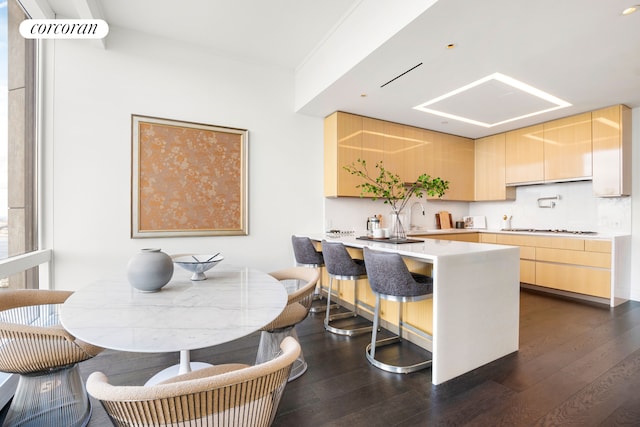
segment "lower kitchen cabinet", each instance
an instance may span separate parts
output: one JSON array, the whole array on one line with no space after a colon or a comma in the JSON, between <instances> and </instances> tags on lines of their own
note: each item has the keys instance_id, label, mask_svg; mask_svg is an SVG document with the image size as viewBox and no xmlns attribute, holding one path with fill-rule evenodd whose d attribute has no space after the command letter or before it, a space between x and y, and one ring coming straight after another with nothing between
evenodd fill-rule
<instances>
[{"instance_id":1,"label":"lower kitchen cabinet","mask_svg":"<svg viewBox=\"0 0 640 427\"><path fill-rule=\"evenodd\" d=\"M490 233L480 233L480 243L489 243L502 244L520 247L520 282L526 285L532 285L541 290L557 291L571 295L608 303L613 306L629 299L629 286L628 267L620 258L628 254L629 236L622 236L610 239L594 239ZM614 259L617 253L618 259Z\"/></svg>"},{"instance_id":2,"label":"lower kitchen cabinet","mask_svg":"<svg viewBox=\"0 0 640 427\"><path fill-rule=\"evenodd\" d=\"M410 236L412 237L445 240L472 242L476 243L480 242L480 237L479 233L456 233L446 234L436 234L414 235Z\"/></svg>"},{"instance_id":3,"label":"lower kitchen cabinet","mask_svg":"<svg viewBox=\"0 0 640 427\"><path fill-rule=\"evenodd\" d=\"M544 262L536 262L536 285L550 288L608 299L611 299L611 270L607 269L589 268L588 266L564 264L559 264Z\"/></svg>"}]
</instances>

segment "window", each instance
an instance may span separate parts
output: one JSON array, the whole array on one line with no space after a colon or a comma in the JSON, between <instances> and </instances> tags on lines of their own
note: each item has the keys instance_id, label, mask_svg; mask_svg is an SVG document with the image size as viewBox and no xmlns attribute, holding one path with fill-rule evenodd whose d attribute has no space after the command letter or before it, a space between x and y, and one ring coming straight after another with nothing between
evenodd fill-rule
<instances>
[{"instance_id":1,"label":"window","mask_svg":"<svg viewBox=\"0 0 640 427\"><path fill-rule=\"evenodd\" d=\"M0 49L0 84L2 93L0 101L1 126L0 147L0 260L7 259L36 251L37 247L36 167L35 114L36 108L35 49L36 45L34 40L26 40L19 35L19 24L27 17L19 4L16 0L0 0ZM15 288L38 288L38 271L37 267L4 277L0 275L0 286Z\"/></svg>"},{"instance_id":2,"label":"window","mask_svg":"<svg viewBox=\"0 0 640 427\"><path fill-rule=\"evenodd\" d=\"M8 254L8 149L8 49L8 11L7 1L0 0L0 172L0 259L7 258Z\"/></svg>"}]
</instances>

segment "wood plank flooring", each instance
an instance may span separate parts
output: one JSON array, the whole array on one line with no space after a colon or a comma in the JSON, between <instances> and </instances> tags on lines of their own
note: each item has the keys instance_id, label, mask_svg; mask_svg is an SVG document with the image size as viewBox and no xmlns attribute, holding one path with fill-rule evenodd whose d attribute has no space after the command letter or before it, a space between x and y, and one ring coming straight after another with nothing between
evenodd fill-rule
<instances>
[{"instance_id":1,"label":"wood plank flooring","mask_svg":"<svg viewBox=\"0 0 640 427\"><path fill-rule=\"evenodd\" d=\"M309 368L303 376L287 385L274 426L500 426L640 426L640 303L630 302L613 309L603 306L569 300L523 290L521 296L520 351L436 387L431 384L431 370L406 375L386 373L371 366L365 359L364 349L370 338L369 334L350 338L335 336L323 330L321 314L311 316L298 326L298 333ZM83 379L92 371L100 370L106 373L114 384L142 384L157 371L178 361L178 354L130 354L107 350L97 357L80 365ZM236 362L253 363L259 336L255 335L221 346L192 352L192 360L217 363ZM94 400L94 413L89 427L108 426L109 422L101 406Z\"/></svg>"}]
</instances>

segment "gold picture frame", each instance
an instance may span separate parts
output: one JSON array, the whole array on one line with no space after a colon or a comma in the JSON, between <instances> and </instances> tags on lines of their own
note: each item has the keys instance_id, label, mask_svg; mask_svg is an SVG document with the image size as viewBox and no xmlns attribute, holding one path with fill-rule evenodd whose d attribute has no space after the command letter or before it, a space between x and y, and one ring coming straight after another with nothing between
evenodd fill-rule
<instances>
[{"instance_id":1,"label":"gold picture frame","mask_svg":"<svg viewBox=\"0 0 640 427\"><path fill-rule=\"evenodd\" d=\"M248 130L137 115L132 115L132 161L131 238L242 235L248 235L247 176Z\"/></svg>"}]
</instances>

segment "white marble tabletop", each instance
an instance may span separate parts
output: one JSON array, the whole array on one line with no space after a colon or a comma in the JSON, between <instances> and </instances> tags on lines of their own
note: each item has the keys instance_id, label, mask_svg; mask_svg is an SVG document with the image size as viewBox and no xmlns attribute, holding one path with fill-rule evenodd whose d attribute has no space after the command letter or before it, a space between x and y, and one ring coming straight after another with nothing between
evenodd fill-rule
<instances>
[{"instance_id":1,"label":"white marble tabletop","mask_svg":"<svg viewBox=\"0 0 640 427\"><path fill-rule=\"evenodd\" d=\"M247 335L259 329L273 320L281 313L287 302L287 293L282 284L268 274L248 268L220 264L207 273L208 280L194 282L190 281L188 272L176 267L172 280L157 293L144 293L132 288L126 279L97 281L77 291L64 302L61 314L62 325L72 334L82 340L109 349L136 352L169 352L198 349L224 343Z\"/></svg>"}]
</instances>

